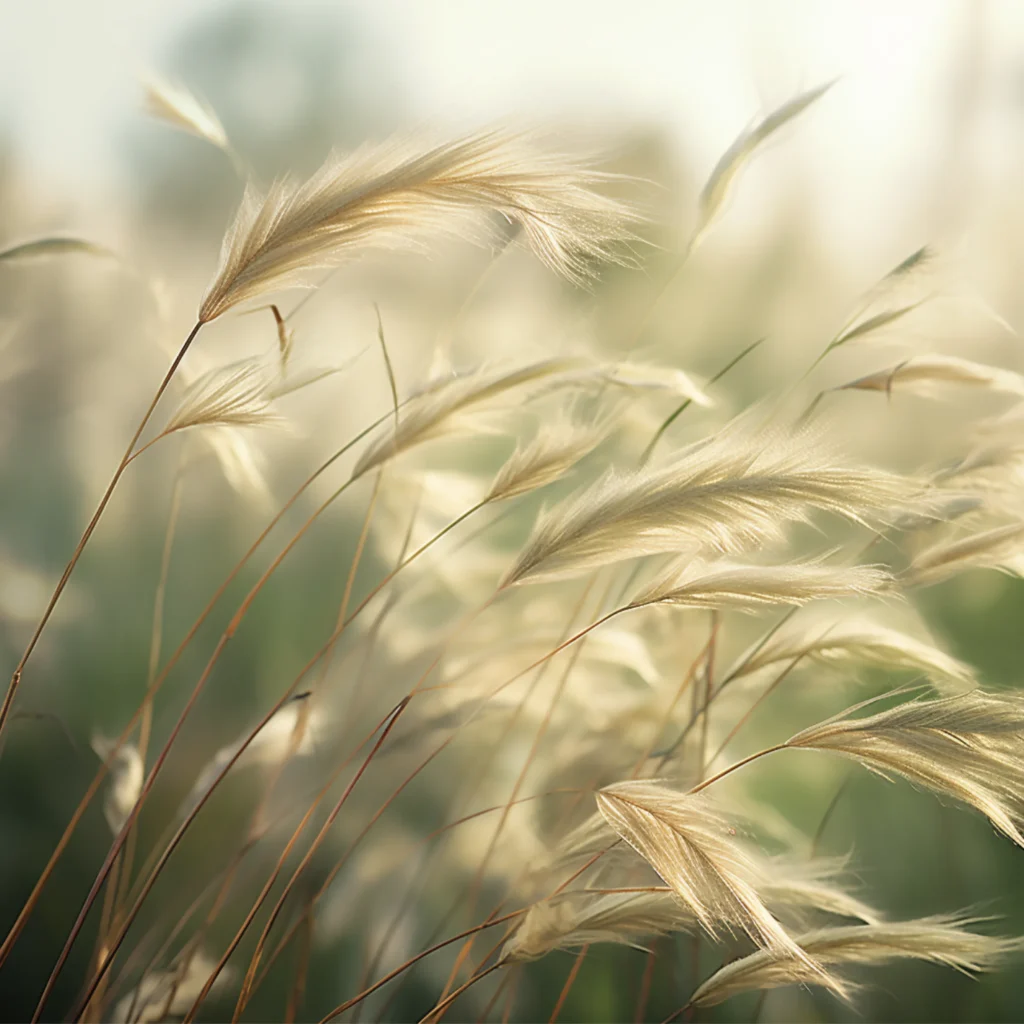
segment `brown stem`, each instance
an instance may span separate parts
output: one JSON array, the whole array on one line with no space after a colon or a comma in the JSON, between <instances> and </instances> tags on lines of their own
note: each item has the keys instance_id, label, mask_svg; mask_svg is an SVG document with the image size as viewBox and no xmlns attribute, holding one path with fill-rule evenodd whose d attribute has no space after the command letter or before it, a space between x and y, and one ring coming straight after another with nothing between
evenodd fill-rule
<instances>
[{"instance_id":1,"label":"brown stem","mask_svg":"<svg viewBox=\"0 0 1024 1024\"><path fill-rule=\"evenodd\" d=\"M106 776L117 753L135 727L146 707L167 678L222 596L269 534L301 496L328 468L388 417L384 416L377 419L331 456L298 488L263 530L215 593L145 694L142 703L135 711L84 794L29 896L0 948L0 966L4 963L14 943L23 930L46 885L78 824Z\"/></svg>"},{"instance_id":2,"label":"brown stem","mask_svg":"<svg viewBox=\"0 0 1024 1024\"><path fill-rule=\"evenodd\" d=\"M172 362L131 439L120 462L72 555L13 673L0 710L0 733L1 735L25 668L66 586L68 581L111 498L115 489L131 460L133 450L173 377L200 330L202 323L196 322Z\"/></svg>"},{"instance_id":3,"label":"brown stem","mask_svg":"<svg viewBox=\"0 0 1024 1024\"><path fill-rule=\"evenodd\" d=\"M362 992L336 1007L321 1020L318 1024L326 1024L357 1004L426 957L443 948L488 928L507 922L525 914L528 908L524 908L482 923L457 934L422 951L394 969Z\"/></svg>"},{"instance_id":4,"label":"brown stem","mask_svg":"<svg viewBox=\"0 0 1024 1024\"><path fill-rule=\"evenodd\" d=\"M590 944L585 944L579 951L576 957L549 1018L548 1024L556 1024L570 992L576 980L585 958L590 948Z\"/></svg>"}]
</instances>

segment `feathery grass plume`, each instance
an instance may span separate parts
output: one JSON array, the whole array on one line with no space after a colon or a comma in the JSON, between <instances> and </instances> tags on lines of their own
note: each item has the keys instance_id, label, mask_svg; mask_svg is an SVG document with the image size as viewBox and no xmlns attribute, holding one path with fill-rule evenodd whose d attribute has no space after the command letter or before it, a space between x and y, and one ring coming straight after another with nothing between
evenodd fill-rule
<instances>
[{"instance_id":1,"label":"feathery grass plume","mask_svg":"<svg viewBox=\"0 0 1024 1024\"><path fill-rule=\"evenodd\" d=\"M836 566L824 564L820 560L765 566L737 564L725 561L708 563L686 558L679 560L666 571L640 590L629 604L636 608L654 604L667 604L695 608L733 607L747 609L780 604L797 606L823 599L873 595L889 591L893 577L879 566Z\"/></svg>"},{"instance_id":2,"label":"feathery grass plume","mask_svg":"<svg viewBox=\"0 0 1024 1024\"><path fill-rule=\"evenodd\" d=\"M312 385L338 372L344 368L313 368L281 378L276 368L271 369L262 357L242 360L207 371L194 378L186 388L178 407L163 430L165 435L192 427L229 428L264 426L283 426L287 421L272 407L275 401Z\"/></svg>"},{"instance_id":3,"label":"feathery grass plume","mask_svg":"<svg viewBox=\"0 0 1024 1024\"><path fill-rule=\"evenodd\" d=\"M20 243L0 250L0 262L14 262L46 258L60 255L81 254L107 259L119 260L120 258L113 250L93 242L73 237L63 236L53 236Z\"/></svg>"},{"instance_id":4,"label":"feathery grass plume","mask_svg":"<svg viewBox=\"0 0 1024 1024\"><path fill-rule=\"evenodd\" d=\"M644 939L692 929L696 921L670 892L593 893L585 890L568 892L532 905L519 927L503 948L502 958L512 961L526 961L538 959L555 950L570 950L597 943L612 943L636 946Z\"/></svg>"},{"instance_id":5,"label":"feathery grass plume","mask_svg":"<svg viewBox=\"0 0 1024 1024\"><path fill-rule=\"evenodd\" d=\"M901 582L908 587L927 586L944 581L959 573L971 568L994 568L1018 575L1024 573L1024 523L1012 523L952 541L943 541L920 553L903 575Z\"/></svg>"},{"instance_id":6,"label":"feathery grass plume","mask_svg":"<svg viewBox=\"0 0 1024 1024\"><path fill-rule=\"evenodd\" d=\"M924 304L925 299L905 305L883 311L860 320L834 338L830 343L827 350L832 350L856 340L863 340L871 336L876 336L886 328L895 324Z\"/></svg>"},{"instance_id":7,"label":"feathery grass plume","mask_svg":"<svg viewBox=\"0 0 1024 1024\"><path fill-rule=\"evenodd\" d=\"M852 341L875 340L889 327L898 323L933 297L930 292L919 298L912 298L908 290L911 285L919 284L923 274L934 264L935 253L930 246L924 246L912 253L886 274L863 296L855 311L849 316L826 348L827 353ZM876 309L876 313L869 313L872 308Z\"/></svg>"},{"instance_id":8,"label":"feathery grass plume","mask_svg":"<svg viewBox=\"0 0 1024 1024\"><path fill-rule=\"evenodd\" d=\"M203 438L219 464L229 486L239 494L253 499L265 508L271 508L272 496L264 470L264 457L262 451L251 443L243 428L227 427L213 427L202 430Z\"/></svg>"},{"instance_id":9,"label":"feathery grass plume","mask_svg":"<svg viewBox=\"0 0 1024 1024\"><path fill-rule=\"evenodd\" d=\"M630 236L623 226L630 217L624 205L594 190L611 177L588 169L570 158L541 153L529 136L493 129L424 151L399 140L363 148L343 158L333 157L307 182L279 181L264 195L248 184L235 219L224 240L219 270L200 307L199 321L210 322L238 304L282 288L308 285L311 271L334 267L366 247L406 247L425 231L452 230L454 215L491 210L518 225L531 250L550 268L577 284L589 277L591 259L613 258L613 244Z\"/></svg>"},{"instance_id":10,"label":"feathery grass plume","mask_svg":"<svg viewBox=\"0 0 1024 1024\"><path fill-rule=\"evenodd\" d=\"M1011 371L952 356L929 354L910 358L888 369L877 372L840 386L839 390L869 390L890 393L895 389L927 397L941 395L942 385L961 385L972 386L1024 397L1024 376Z\"/></svg>"},{"instance_id":11,"label":"feathery grass plume","mask_svg":"<svg viewBox=\"0 0 1024 1024\"><path fill-rule=\"evenodd\" d=\"M953 968L964 973L976 973L991 970L1009 955L1022 948L1019 940L988 936L967 930L977 921L961 917L938 915L904 922L878 922L862 925L823 928L798 936L796 940L806 954L825 967L879 965L901 958L922 960ZM771 989L789 985L825 985L845 1000L851 997L855 987L845 980L813 970L802 960L775 957L767 950L760 950L725 965L698 987L689 1001L690 1006L712 1006L742 992Z\"/></svg>"},{"instance_id":12,"label":"feathery grass plume","mask_svg":"<svg viewBox=\"0 0 1024 1024\"><path fill-rule=\"evenodd\" d=\"M143 784L144 768L138 748L133 744L127 743L120 746L114 756L109 773L110 783L103 807L104 815L108 825L115 836L119 833L135 805ZM92 748L99 758L105 761L115 746L115 741L100 735L94 735L91 741Z\"/></svg>"},{"instance_id":13,"label":"feathery grass plume","mask_svg":"<svg viewBox=\"0 0 1024 1024\"><path fill-rule=\"evenodd\" d=\"M559 480L598 446L608 433L607 424L577 424L563 419L552 424L545 424L532 441L518 446L497 474L485 499L489 502L501 501L522 495Z\"/></svg>"},{"instance_id":14,"label":"feathery grass plume","mask_svg":"<svg viewBox=\"0 0 1024 1024\"><path fill-rule=\"evenodd\" d=\"M791 748L823 750L841 754L884 776L896 774L940 794L950 796L984 813L998 829L1019 845L1024 846L1021 824L1024 820L1024 697L1015 693L998 694L975 690L948 697L912 700L864 718L849 717L865 705L861 704L796 734L784 744Z\"/></svg>"},{"instance_id":15,"label":"feathery grass plume","mask_svg":"<svg viewBox=\"0 0 1024 1024\"><path fill-rule=\"evenodd\" d=\"M207 426L224 427L277 426L284 422L282 417L272 409L273 381L262 361L257 359L248 359L209 371L196 379L186 390L178 407L165 426L163 433L167 434L193 427Z\"/></svg>"},{"instance_id":16,"label":"feathery grass plume","mask_svg":"<svg viewBox=\"0 0 1024 1024\"><path fill-rule=\"evenodd\" d=\"M699 197L697 222L690 247L696 246L723 208L734 181L762 144L775 133L806 110L832 87L833 81L798 95L777 108L752 128L740 134L722 156L712 171Z\"/></svg>"},{"instance_id":17,"label":"feathery grass plume","mask_svg":"<svg viewBox=\"0 0 1024 1024\"><path fill-rule=\"evenodd\" d=\"M812 510L823 510L857 522L876 520L916 498L920 489L914 482L879 470L844 466L805 430L785 437L779 430L755 433L743 421L686 450L666 467L623 474L611 472L581 494L543 515L506 579L506 585L567 577L625 560L650 555L712 550L726 552L780 537L786 523L806 520Z\"/></svg>"},{"instance_id":18,"label":"feathery grass plume","mask_svg":"<svg viewBox=\"0 0 1024 1024\"><path fill-rule=\"evenodd\" d=\"M767 883L757 863L734 837L735 829L702 796L677 793L649 781L621 782L596 793L597 807L613 830L650 864L708 933L716 938L739 926L757 943L776 955L807 959L766 905L761 892Z\"/></svg>"},{"instance_id":19,"label":"feathery grass plume","mask_svg":"<svg viewBox=\"0 0 1024 1024\"><path fill-rule=\"evenodd\" d=\"M714 402L690 375L679 369L643 362L619 361L601 366L596 371L597 378L602 381L629 390L648 390L661 391L690 400L695 404L705 407L713 406Z\"/></svg>"},{"instance_id":20,"label":"feathery grass plume","mask_svg":"<svg viewBox=\"0 0 1024 1024\"><path fill-rule=\"evenodd\" d=\"M932 644L864 617L849 617L834 613L827 619L815 618L810 621L798 617L785 624L764 643L759 643L753 651L740 657L724 677L731 679L750 675L768 667L799 660L819 664L858 664L889 670L902 670L926 674L932 681L963 688L973 685L974 677L970 667Z\"/></svg>"},{"instance_id":21,"label":"feathery grass plume","mask_svg":"<svg viewBox=\"0 0 1024 1024\"><path fill-rule=\"evenodd\" d=\"M203 140L230 154L231 150L225 130L214 111L182 85L165 81L151 75L144 82L144 107L147 114Z\"/></svg>"},{"instance_id":22,"label":"feathery grass plume","mask_svg":"<svg viewBox=\"0 0 1024 1024\"><path fill-rule=\"evenodd\" d=\"M877 923L880 919L878 911L858 899L834 881L834 877L845 865L844 859L820 859L798 864L781 858L773 858L765 869L766 877L770 879L761 892L765 901L777 915L804 918L810 912L854 919L866 923Z\"/></svg>"},{"instance_id":23,"label":"feathery grass plume","mask_svg":"<svg viewBox=\"0 0 1024 1024\"><path fill-rule=\"evenodd\" d=\"M546 360L507 370L483 369L459 375L430 384L407 401L402 408L402 418L392 433L371 444L356 463L352 476L358 477L423 442L450 434L464 426L468 415L492 408L498 399L507 399L508 392L538 384L579 367L579 360L567 357Z\"/></svg>"}]
</instances>

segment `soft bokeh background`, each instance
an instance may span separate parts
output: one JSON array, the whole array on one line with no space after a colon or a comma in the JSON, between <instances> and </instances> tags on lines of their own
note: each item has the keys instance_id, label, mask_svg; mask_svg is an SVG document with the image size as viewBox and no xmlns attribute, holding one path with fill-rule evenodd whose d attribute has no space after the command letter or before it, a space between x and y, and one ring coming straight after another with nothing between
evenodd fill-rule
<instances>
[{"instance_id":1,"label":"soft bokeh background","mask_svg":"<svg viewBox=\"0 0 1024 1024\"><path fill-rule=\"evenodd\" d=\"M154 291L111 266L71 262L0 268L0 382L0 628L5 664L13 664L173 343L188 327L240 189L223 155L140 115L138 75L150 69L181 80L209 101L259 176L311 171L329 151L409 128L444 136L497 119L566 125L608 147L612 165L650 181L643 198L658 225L640 271L608 273L590 297L551 282L524 256L464 319L454 346L466 358L546 350L545 338L590 334L609 355L632 345L707 377L756 336L771 339L729 386L734 408L793 376L843 319L859 293L924 242L939 246L943 286L955 297L913 324L931 347L1021 370L1020 248L1024 218L1024 6L1014 2L829 3L473 2L274 3L5 1L0 49L0 245L55 231L92 237L127 255L140 275L158 280L171 324L154 328ZM95 767L89 736L117 732L137 701L146 673L151 610L174 459L139 466L120 492L25 683L25 710L58 709L60 720L25 718L5 751L0 806L0 925L12 919ZM1024 858L980 819L859 772L829 825L827 849L854 853L869 893L899 916L976 906L1024 932ZM250 723L251 711L328 631L359 518L343 508L319 548L299 551L228 652L221 682L200 705L191 749L211 750ZM428 348L476 279L480 258L457 247L433 263L404 260L343 272L313 311L321 328L311 362L340 362L375 341L372 299L380 299L407 389L428 370ZM789 991L767 997L762 1020L1021 1020L1024 995L1012 972L979 983L917 966L882 972L857 1014L831 1001ZM211 465L186 497L166 631L176 639L264 522L265 508L232 494ZM922 605L938 634L991 684L1016 684L1024 657L1022 584L990 573L927 593ZM637 338L637 323L688 234L696 191L722 151L751 120L803 89L836 78L835 88L752 164L724 220ZM0 976L0 1017L15 1021L29 1014L110 837L95 807L62 862L53 891ZM286 496L349 425L387 408L387 382L374 372L365 395L310 402L299 437L267 441L273 495ZM920 403L884 410L880 396L857 394L856 443L897 463L950 451L965 425ZM562 1019L626 1019L632 1014L644 959L595 951L585 964ZM779 765L762 773L763 796L811 832L843 772L803 777L801 766ZM211 334L210 362L275 344L271 323L237 317ZM522 1019L546 1019L572 959L556 953L539 965L518 1009ZM224 621L215 620L157 706L157 722L171 720ZM655 1020L678 1008L676 966L690 956L683 944L661 960L650 1011ZM310 989L344 997L336 948L314 958ZM55 1014L69 1005L89 951L83 942L50 1005ZM856 356L830 369L832 383L881 364ZM701 1015L708 1020L750 1019L751 1004L738 1001ZM280 1012L284 981L257 1008L266 1020ZM430 985L407 1002L414 1015Z\"/></svg>"}]
</instances>

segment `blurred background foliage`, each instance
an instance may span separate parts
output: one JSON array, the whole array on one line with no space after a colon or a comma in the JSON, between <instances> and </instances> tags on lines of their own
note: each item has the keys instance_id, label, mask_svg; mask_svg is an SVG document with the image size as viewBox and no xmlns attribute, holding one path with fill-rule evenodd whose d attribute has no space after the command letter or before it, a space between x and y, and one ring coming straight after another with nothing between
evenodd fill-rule
<instances>
[{"instance_id":1,"label":"blurred background foliage","mask_svg":"<svg viewBox=\"0 0 1024 1024\"><path fill-rule=\"evenodd\" d=\"M608 139L612 168L641 178L649 221L637 268L611 268L587 294L550 281L526 256L512 251L475 292L482 254L453 244L441 259L371 261L335 275L295 326L323 346L316 359L339 362L375 343L374 300L379 300L406 391L425 377L434 338L449 328L468 294L452 345L463 361L562 348L585 336L606 356L640 353L706 378L758 336L769 339L720 389L726 405L736 411L801 371L866 286L928 238L914 238L872 272L822 231L803 197L807 171L786 158L784 141L763 158L790 179L781 203L724 227L677 279L671 275L690 228L699 176L686 151L654 124L625 125ZM0 268L0 317L7 326L0 375L0 630L6 665L14 663L104 480L207 279L241 187L224 154L140 117L125 126L118 144L129 188L99 219L138 272L76 258ZM120 731L145 683L152 611L177 452L140 461L119 492L35 661L3 759L0 802L0 929L13 920L97 765L90 737ZM407 125L407 81L394 67L385 44L340 6L309 16L248 3L212 8L169 43L161 70L207 98L258 178L310 173L333 146L345 150ZM971 907L1003 918L1006 932L1024 933L1024 856L975 815L850 768L792 758L764 764L754 792L811 835L839 786L845 787L821 834L822 850L848 855L868 899L902 917ZM196 764L245 729L330 631L363 511L357 502L342 505L288 561L231 644L142 823L143 847L189 789ZM1019 967L979 981L916 964L878 970L854 1010L825 997L792 990L736 999L698 1015L708 1021L1024 1020ZM1002 187L966 213L956 185L961 143L975 116L969 73L984 75L983 52L951 91L948 160L933 167L934 225L969 219L968 269L987 302L1020 329L1021 122L1018 109L1005 128L1014 134ZM165 632L173 645L263 525L267 509L232 492L207 457L188 479L169 588ZM950 652L977 667L983 684L1017 686L1024 661L1024 584L1018 579L975 573L924 593L920 607ZM99 800L94 802L0 978L0 1019L27 1020L110 841ZM387 381L364 363L365 395L326 390L302 406L302 436L266 439L272 493L280 501L373 410L387 409ZM914 400L855 394L836 397L855 444L894 463L954 447L969 420ZM649 957L639 950L594 948L560 1014L564 1020L632 1020ZM223 845L251 807L244 781L225 794L163 878L151 904L165 907L221 866ZM77 223L72 205L25 178L13 143L0 151L0 224L4 243ZM1018 339L990 321L944 306L913 323L937 347L1021 369ZM716 963L696 960L690 939L660 939L646 1019L662 1020ZM259 574L251 567L201 632L156 701L157 733L170 726L237 600ZM351 936L313 949L307 1005L331 1006L353 991L363 954ZM557 952L529 967L517 996L517 1019L547 1020L575 957ZM276 344L272 321L263 315L233 318L208 339L214 362ZM70 1009L91 956L97 921L92 919L48 1005L53 1019ZM427 969L413 973L391 1009L395 1019L413 1019L432 1005L439 978ZM288 992L288 970L278 970L249 1009L248 1020L279 1019ZM765 732L796 729L784 690L764 710ZM822 387L883 363L859 353L830 369ZM372 553L361 569L356 591L365 593L384 563ZM431 819L430 795L403 805L403 814ZM152 315L157 298L173 310L168 338ZM746 211L760 200L753 176L735 203ZM237 895L240 907L260 882L256 870ZM151 275L168 284L157 296L144 282ZM227 1009L211 1003L206 1020ZM812 117L832 117L826 102Z\"/></svg>"}]
</instances>

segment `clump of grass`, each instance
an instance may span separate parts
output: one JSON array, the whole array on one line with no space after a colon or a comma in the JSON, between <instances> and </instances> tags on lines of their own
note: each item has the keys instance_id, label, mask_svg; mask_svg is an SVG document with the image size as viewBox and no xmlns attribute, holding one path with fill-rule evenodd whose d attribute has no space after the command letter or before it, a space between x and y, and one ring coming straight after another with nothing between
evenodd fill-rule
<instances>
[{"instance_id":1,"label":"clump of grass","mask_svg":"<svg viewBox=\"0 0 1024 1024\"><path fill-rule=\"evenodd\" d=\"M431 992L423 1020L439 1020L455 1002L483 1017L516 1013L516 985L532 962L566 949L579 951L554 1010L556 1017L592 945L641 946L677 933L725 961L709 978L690 969L678 1006L710 1006L743 991L807 984L852 998L845 969L909 957L979 973L1017 951L1018 940L984 934L985 921L961 915L892 922L840 877L846 865L777 823L763 800L742 800L742 784L766 758L835 755L967 805L1019 846L1024 795L1024 716L1018 695L976 689L976 671L931 639L888 623L892 608L913 603L915 590L979 567L1018 571L1022 530L983 471L1011 464L1019 448L983 441L952 469L899 474L846 453L837 421L792 410L769 399L723 423L714 388L755 346L722 357L723 372L702 386L682 367L571 350L497 360L412 381L420 361L396 358L380 311L369 298L387 389L378 413L313 469L272 516L169 657L162 652L163 597L174 570L175 521L191 463L179 463L157 594L145 693L117 738L93 744L101 764L0 948L1 966L42 904L87 806L101 794L112 839L39 999L37 1017L54 1013L54 987L94 921L97 943L68 1012L73 1019L192 1020L208 1003L288 1018L390 1017L412 971ZM156 391L17 666L0 713L0 734L32 677L30 656L128 467L171 446L209 443L229 479L269 496L253 428L285 423L282 403L314 384L345 399L370 386L367 363L300 372L293 365L311 339L273 302L274 351L217 366L198 338L234 309L315 283L316 275L374 250L422 244L496 215L514 223L527 249L571 286L595 279L600 261L632 262L636 219L605 187L619 180L523 136L498 129L429 149L399 139L332 159L307 182L248 183L196 321ZM184 790L168 782L167 760L183 746L202 696L224 670L223 653L302 540L323 537L333 508L359 509L329 631L275 682L275 699L191 766ZM854 681L869 666L888 705L867 715L862 703L741 756L733 741L768 696L799 673L846 702L834 679ZM944 394L958 383L1019 399L1021 378L1007 370L925 352L830 391ZM823 87L789 102L735 142L702 190L687 259L723 214L726 194L762 143L826 94ZM885 275L817 356L898 328L918 305L893 296L931 257L922 248ZM147 103L155 115L235 155L215 114L180 89L153 84ZM249 800L216 859L183 865L199 820L215 835L207 809L243 779ZM170 723L154 719L153 701L177 667L202 648L206 662ZM0 260L107 254L86 242L57 236L7 248ZM330 992L306 985L314 949L353 949ZM692 441L660 456L688 409ZM261 1001L271 976L288 987L284 1009ZM166 394L184 387L162 427L149 428ZM171 900L160 882L171 862L186 880ZM639 444L627 412L657 410ZM139 829L140 812L163 808L162 832ZM244 596L231 585L257 570Z\"/></svg>"}]
</instances>

